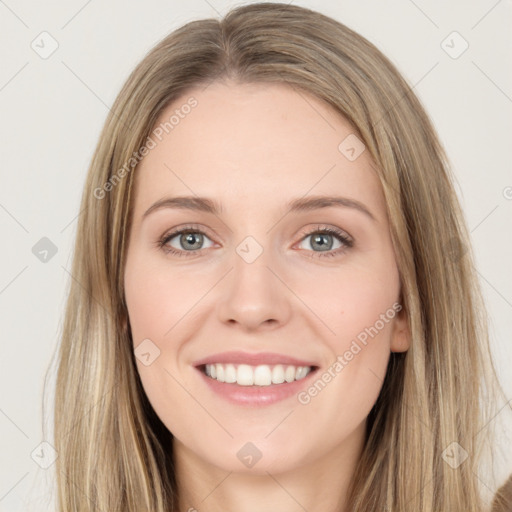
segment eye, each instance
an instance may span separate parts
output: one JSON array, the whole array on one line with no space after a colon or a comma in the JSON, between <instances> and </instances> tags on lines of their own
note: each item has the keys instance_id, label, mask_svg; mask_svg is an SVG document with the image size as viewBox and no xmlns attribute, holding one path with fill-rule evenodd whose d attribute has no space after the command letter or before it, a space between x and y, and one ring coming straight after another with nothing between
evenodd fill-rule
<instances>
[{"instance_id":1,"label":"eye","mask_svg":"<svg viewBox=\"0 0 512 512\"><path fill-rule=\"evenodd\" d=\"M354 242L350 236L341 230L333 228L328 228L317 226L316 231L311 231L304 236L301 243L307 246L298 248L311 250L315 253L312 257L336 256L346 251L347 249L352 247ZM317 254L319 253L326 253L324 254Z\"/></svg>"},{"instance_id":2,"label":"eye","mask_svg":"<svg viewBox=\"0 0 512 512\"><path fill-rule=\"evenodd\" d=\"M317 226L316 230L307 232L303 236L299 245L299 249L305 249L309 252L311 257L337 256L344 252L354 244L353 239L345 232L336 228ZM201 229L194 226L184 226L164 235L156 244L167 253L179 256L194 256L203 249L211 248L215 244ZM302 246L304 243L306 247Z\"/></svg>"},{"instance_id":3,"label":"eye","mask_svg":"<svg viewBox=\"0 0 512 512\"><path fill-rule=\"evenodd\" d=\"M177 229L172 232L165 235L158 243L158 244L165 252L180 256L190 256L205 248L211 247L213 243L204 232L199 229L189 226ZM209 241L209 245L205 246L204 247L205 241Z\"/></svg>"}]
</instances>

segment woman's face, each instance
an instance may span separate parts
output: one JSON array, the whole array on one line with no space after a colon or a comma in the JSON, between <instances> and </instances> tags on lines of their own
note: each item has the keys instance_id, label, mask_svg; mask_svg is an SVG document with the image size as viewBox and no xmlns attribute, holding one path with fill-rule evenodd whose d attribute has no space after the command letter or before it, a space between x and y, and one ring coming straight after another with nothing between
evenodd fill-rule
<instances>
[{"instance_id":1,"label":"woman's face","mask_svg":"<svg viewBox=\"0 0 512 512\"><path fill-rule=\"evenodd\" d=\"M317 98L284 85L216 83L189 91L165 110L151 137L146 155L137 169L134 211L125 272L125 291L138 370L147 396L157 414L174 436L176 451L227 471L279 472L318 462L327 457L356 457L362 445L366 418L379 395L391 351L406 351L409 337L404 312L399 309L400 285L382 190L368 154L349 123Z\"/></svg>"}]
</instances>

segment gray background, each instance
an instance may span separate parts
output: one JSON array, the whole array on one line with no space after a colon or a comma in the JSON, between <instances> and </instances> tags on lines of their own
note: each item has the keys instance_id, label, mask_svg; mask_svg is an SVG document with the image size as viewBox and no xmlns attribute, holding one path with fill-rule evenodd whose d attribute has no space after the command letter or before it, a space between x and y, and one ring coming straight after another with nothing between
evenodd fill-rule
<instances>
[{"instance_id":1,"label":"gray background","mask_svg":"<svg viewBox=\"0 0 512 512\"><path fill-rule=\"evenodd\" d=\"M1 111L0 224L3 248L0 252L0 329L1 335L0 374L0 511L49 510L48 487L53 480L52 448L39 443L51 439L51 378L47 385L45 413L48 432L42 432L44 376L56 346L65 302L79 203L88 164L110 105L133 67L155 43L184 22L203 17L217 17L239 2L219 0L101 2L97 0L47 1L0 0L0 107ZM511 241L512 195L511 150L512 79L510 69L512 50L512 2L491 0L465 1L388 0L296 1L292 3L316 9L350 26L379 47L398 66L426 107L452 162L457 178L457 191L463 204L477 258L478 270L490 314L493 349L508 400L512 398L512 347L510 341L512 312ZM512 461L499 457L496 462L498 479L512 470ZM47 236L58 252L46 254L46 263L33 253L48 248ZM499 442L505 447L504 426L499 428ZM59 47L49 56L53 44ZM466 43L470 46L459 56ZM506 419L503 411L497 419ZM490 479L482 484L491 487Z\"/></svg>"}]
</instances>

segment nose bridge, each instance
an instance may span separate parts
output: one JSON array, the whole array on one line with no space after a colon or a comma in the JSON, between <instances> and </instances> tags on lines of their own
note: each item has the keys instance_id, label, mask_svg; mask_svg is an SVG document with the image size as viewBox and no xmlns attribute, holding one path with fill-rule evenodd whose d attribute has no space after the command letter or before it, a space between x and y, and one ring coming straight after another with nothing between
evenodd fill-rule
<instances>
[{"instance_id":1,"label":"nose bridge","mask_svg":"<svg viewBox=\"0 0 512 512\"><path fill-rule=\"evenodd\" d=\"M289 314L289 297L286 296L285 289L269 268L273 268L276 264L272 250L252 236L246 236L236 247L232 259L232 270L228 279L229 283L224 289L218 311L220 320L224 322L235 322L249 328L253 329L264 323L282 323L286 321Z\"/></svg>"}]
</instances>

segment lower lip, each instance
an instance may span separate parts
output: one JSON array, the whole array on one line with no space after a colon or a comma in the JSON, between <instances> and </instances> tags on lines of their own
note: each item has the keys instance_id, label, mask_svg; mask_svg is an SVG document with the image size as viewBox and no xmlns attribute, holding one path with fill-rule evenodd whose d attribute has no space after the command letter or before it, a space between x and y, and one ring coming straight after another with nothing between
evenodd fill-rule
<instances>
[{"instance_id":1,"label":"lower lip","mask_svg":"<svg viewBox=\"0 0 512 512\"><path fill-rule=\"evenodd\" d=\"M267 386L242 386L235 383L223 383L206 375L203 371L197 369L206 383L212 391L226 400L234 404L254 407L270 405L291 398L289 397L295 396L306 387L308 382L316 372L316 369L312 370L307 376L300 380L294 381L290 383L274 384Z\"/></svg>"}]
</instances>

